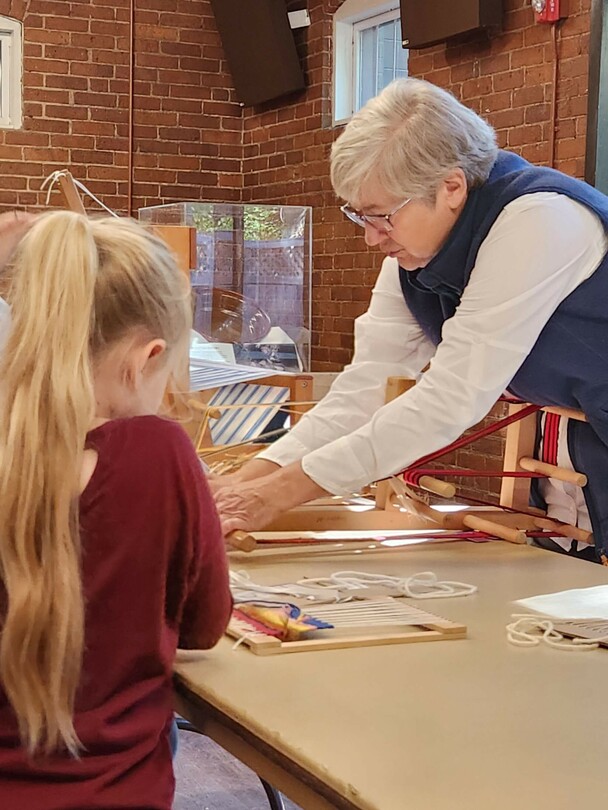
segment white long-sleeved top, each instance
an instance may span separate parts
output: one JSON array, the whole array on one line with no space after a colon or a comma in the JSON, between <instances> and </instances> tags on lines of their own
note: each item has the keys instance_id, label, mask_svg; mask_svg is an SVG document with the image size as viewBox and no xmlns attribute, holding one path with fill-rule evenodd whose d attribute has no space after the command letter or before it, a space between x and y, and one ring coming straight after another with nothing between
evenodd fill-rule
<instances>
[{"instance_id":1,"label":"white long-sleeved top","mask_svg":"<svg viewBox=\"0 0 608 810\"><path fill-rule=\"evenodd\" d=\"M301 459L304 472L325 490L344 496L406 467L427 454L449 444L486 415L520 368L543 328L560 303L596 270L608 248L608 240L600 219L587 208L565 196L550 191L521 196L503 209L481 246L477 260L454 317L445 322L438 348L426 337L407 306L400 288L397 259L385 258L368 309L355 323L355 350L353 360L338 377L327 396L284 437L259 455L282 466ZM387 376L417 377L430 360L430 367L412 389L388 404L383 404Z\"/></svg>"}]
</instances>

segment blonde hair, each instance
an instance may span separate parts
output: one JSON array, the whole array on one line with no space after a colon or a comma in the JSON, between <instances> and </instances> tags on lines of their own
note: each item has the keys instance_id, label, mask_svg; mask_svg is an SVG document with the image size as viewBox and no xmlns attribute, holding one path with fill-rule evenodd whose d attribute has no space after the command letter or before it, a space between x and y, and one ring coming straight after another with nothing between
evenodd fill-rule
<instances>
[{"instance_id":1,"label":"blonde hair","mask_svg":"<svg viewBox=\"0 0 608 810\"><path fill-rule=\"evenodd\" d=\"M438 185L454 169L461 168L471 189L486 182L497 155L496 135L492 127L474 112L460 103L452 94L424 80L408 78L394 81L353 116L333 145L331 153L331 180L337 195L356 206L360 205L362 187L371 179L396 199L410 197L433 202Z\"/></svg>"},{"instance_id":2,"label":"blonde hair","mask_svg":"<svg viewBox=\"0 0 608 810\"><path fill-rule=\"evenodd\" d=\"M6 592L7 609L0 641L0 681L16 715L23 744L34 754L65 748L76 756L80 746L73 724L74 700L80 679L84 639L84 610L81 576L78 506L79 482L86 436L95 413L92 365L102 352L131 334L166 339L169 359L188 336L189 301L184 279L165 243L131 220L111 218L94 220L63 210L42 216L21 242L14 261L11 291L12 327L0 365L0 579Z\"/></svg>"}]
</instances>

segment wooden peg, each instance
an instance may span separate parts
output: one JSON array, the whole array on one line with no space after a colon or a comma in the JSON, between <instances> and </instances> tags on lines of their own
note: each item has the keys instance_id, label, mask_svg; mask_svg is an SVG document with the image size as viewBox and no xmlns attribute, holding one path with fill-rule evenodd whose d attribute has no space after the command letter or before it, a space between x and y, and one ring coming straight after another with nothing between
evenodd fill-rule
<instances>
[{"instance_id":1,"label":"wooden peg","mask_svg":"<svg viewBox=\"0 0 608 810\"><path fill-rule=\"evenodd\" d=\"M569 524L563 523L546 518L535 518L534 523L538 528L547 529L558 535L563 536L570 537L577 541L590 544L594 544L593 534L590 532Z\"/></svg>"},{"instance_id":2,"label":"wooden peg","mask_svg":"<svg viewBox=\"0 0 608 810\"><path fill-rule=\"evenodd\" d=\"M543 412L551 413L570 419L586 422L587 419L584 413L578 410L568 408L553 406L542 407Z\"/></svg>"},{"instance_id":3,"label":"wooden peg","mask_svg":"<svg viewBox=\"0 0 608 810\"><path fill-rule=\"evenodd\" d=\"M65 203L66 208L76 213L86 215L86 210L74 181L73 177L70 172L66 170L59 175L58 180L59 188Z\"/></svg>"},{"instance_id":4,"label":"wooden peg","mask_svg":"<svg viewBox=\"0 0 608 810\"><path fill-rule=\"evenodd\" d=\"M512 543L521 544L526 543L526 533L522 530L508 527L474 515L465 515L462 521L463 525L473 530L483 532L505 540Z\"/></svg>"},{"instance_id":5,"label":"wooden peg","mask_svg":"<svg viewBox=\"0 0 608 810\"><path fill-rule=\"evenodd\" d=\"M244 531L236 530L227 535L225 539L226 543L230 548L239 550L245 552L250 552L256 548L257 542L255 538L250 534Z\"/></svg>"},{"instance_id":6,"label":"wooden peg","mask_svg":"<svg viewBox=\"0 0 608 810\"><path fill-rule=\"evenodd\" d=\"M452 484L446 481L441 480L431 476L424 475L420 477L418 484L422 489L445 498L454 498L456 491L456 487Z\"/></svg>"},{"instance_id":7,"label":"wooden peg","mask_svg":"<svg viewBox=\"0 0 608 810\"><path fill-rule=\"evenodd\" d=\"M519 466L523 469L529 472L537 473L582 487L586 486L587 482L587 476L576 471L563 468L525 456L519 459Z\"/></svg>"}]
</instances>

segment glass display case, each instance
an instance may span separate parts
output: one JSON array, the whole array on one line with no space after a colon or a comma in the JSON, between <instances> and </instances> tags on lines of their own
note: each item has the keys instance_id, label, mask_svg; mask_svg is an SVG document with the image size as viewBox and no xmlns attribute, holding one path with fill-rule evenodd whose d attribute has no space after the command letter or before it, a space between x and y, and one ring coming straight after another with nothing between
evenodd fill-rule
<instances>
[{"instance_id":1,"label":"glass display case","mask_svg":"<svg viewBox=\"0 0 608 810\"><path fill-rule=\"evenodd\" d=\"M305 372L310 369L311 291L311 208L298 206L239 204L207 202L181 202L139 209L139 219L166 232L169 226L180 226L191 239L189 270L193 296L193 327L196 333L192 351L209 360L270 369L276 372Z\"/></svg>"}]
</instances>

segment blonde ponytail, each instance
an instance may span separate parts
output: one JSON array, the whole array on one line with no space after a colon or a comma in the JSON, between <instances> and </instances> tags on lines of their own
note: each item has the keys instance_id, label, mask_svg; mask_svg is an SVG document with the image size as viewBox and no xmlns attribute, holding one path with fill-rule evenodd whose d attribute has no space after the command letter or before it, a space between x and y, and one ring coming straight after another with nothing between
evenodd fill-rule
<instances>
[{"instance_id":1,"label":"blonde ponytail","mask_svg":"<svg viewBox=\"0 0 608 810\"><path fill-rule=\"evenodd\" d=\"M79 745L72 722L74 699L80 675L84 625L80 567L80 547L77 519L78 484L86 434L95 410L89 355L89 346L97 264L97 251L86 218L56 213L36 223L22 245L12 291L12 328L0 366L0 383L4 392L0 400L0 564L7 597L7 612L0 642L0 680L18 718L21 735L31 752L55 749L61 742L74 754Z\"/></svg>"},{"instance_id":2,"label":"blonde ponytail","mask_svg":"<svg viewBox=\"0 0 608 810\"><path fill-rule=\"evenodd\" d=\"M25 237L16 256L11 290L12 328L0 364L0 586L5 586L7 609L0 641L0 681L18 720L22 740L32 754L64 749L76 755L80 746L73 722L74 702L81 674L84 639L84 620L78 516L79 480L87 431L96 412L92 370L95 357L134 328L167 339L168 347L187 337L188 301L180 274L166 246L135 223L107 219L92 221L71 212L57 212L40 217Z\"/></svg>"}]
</instances>

